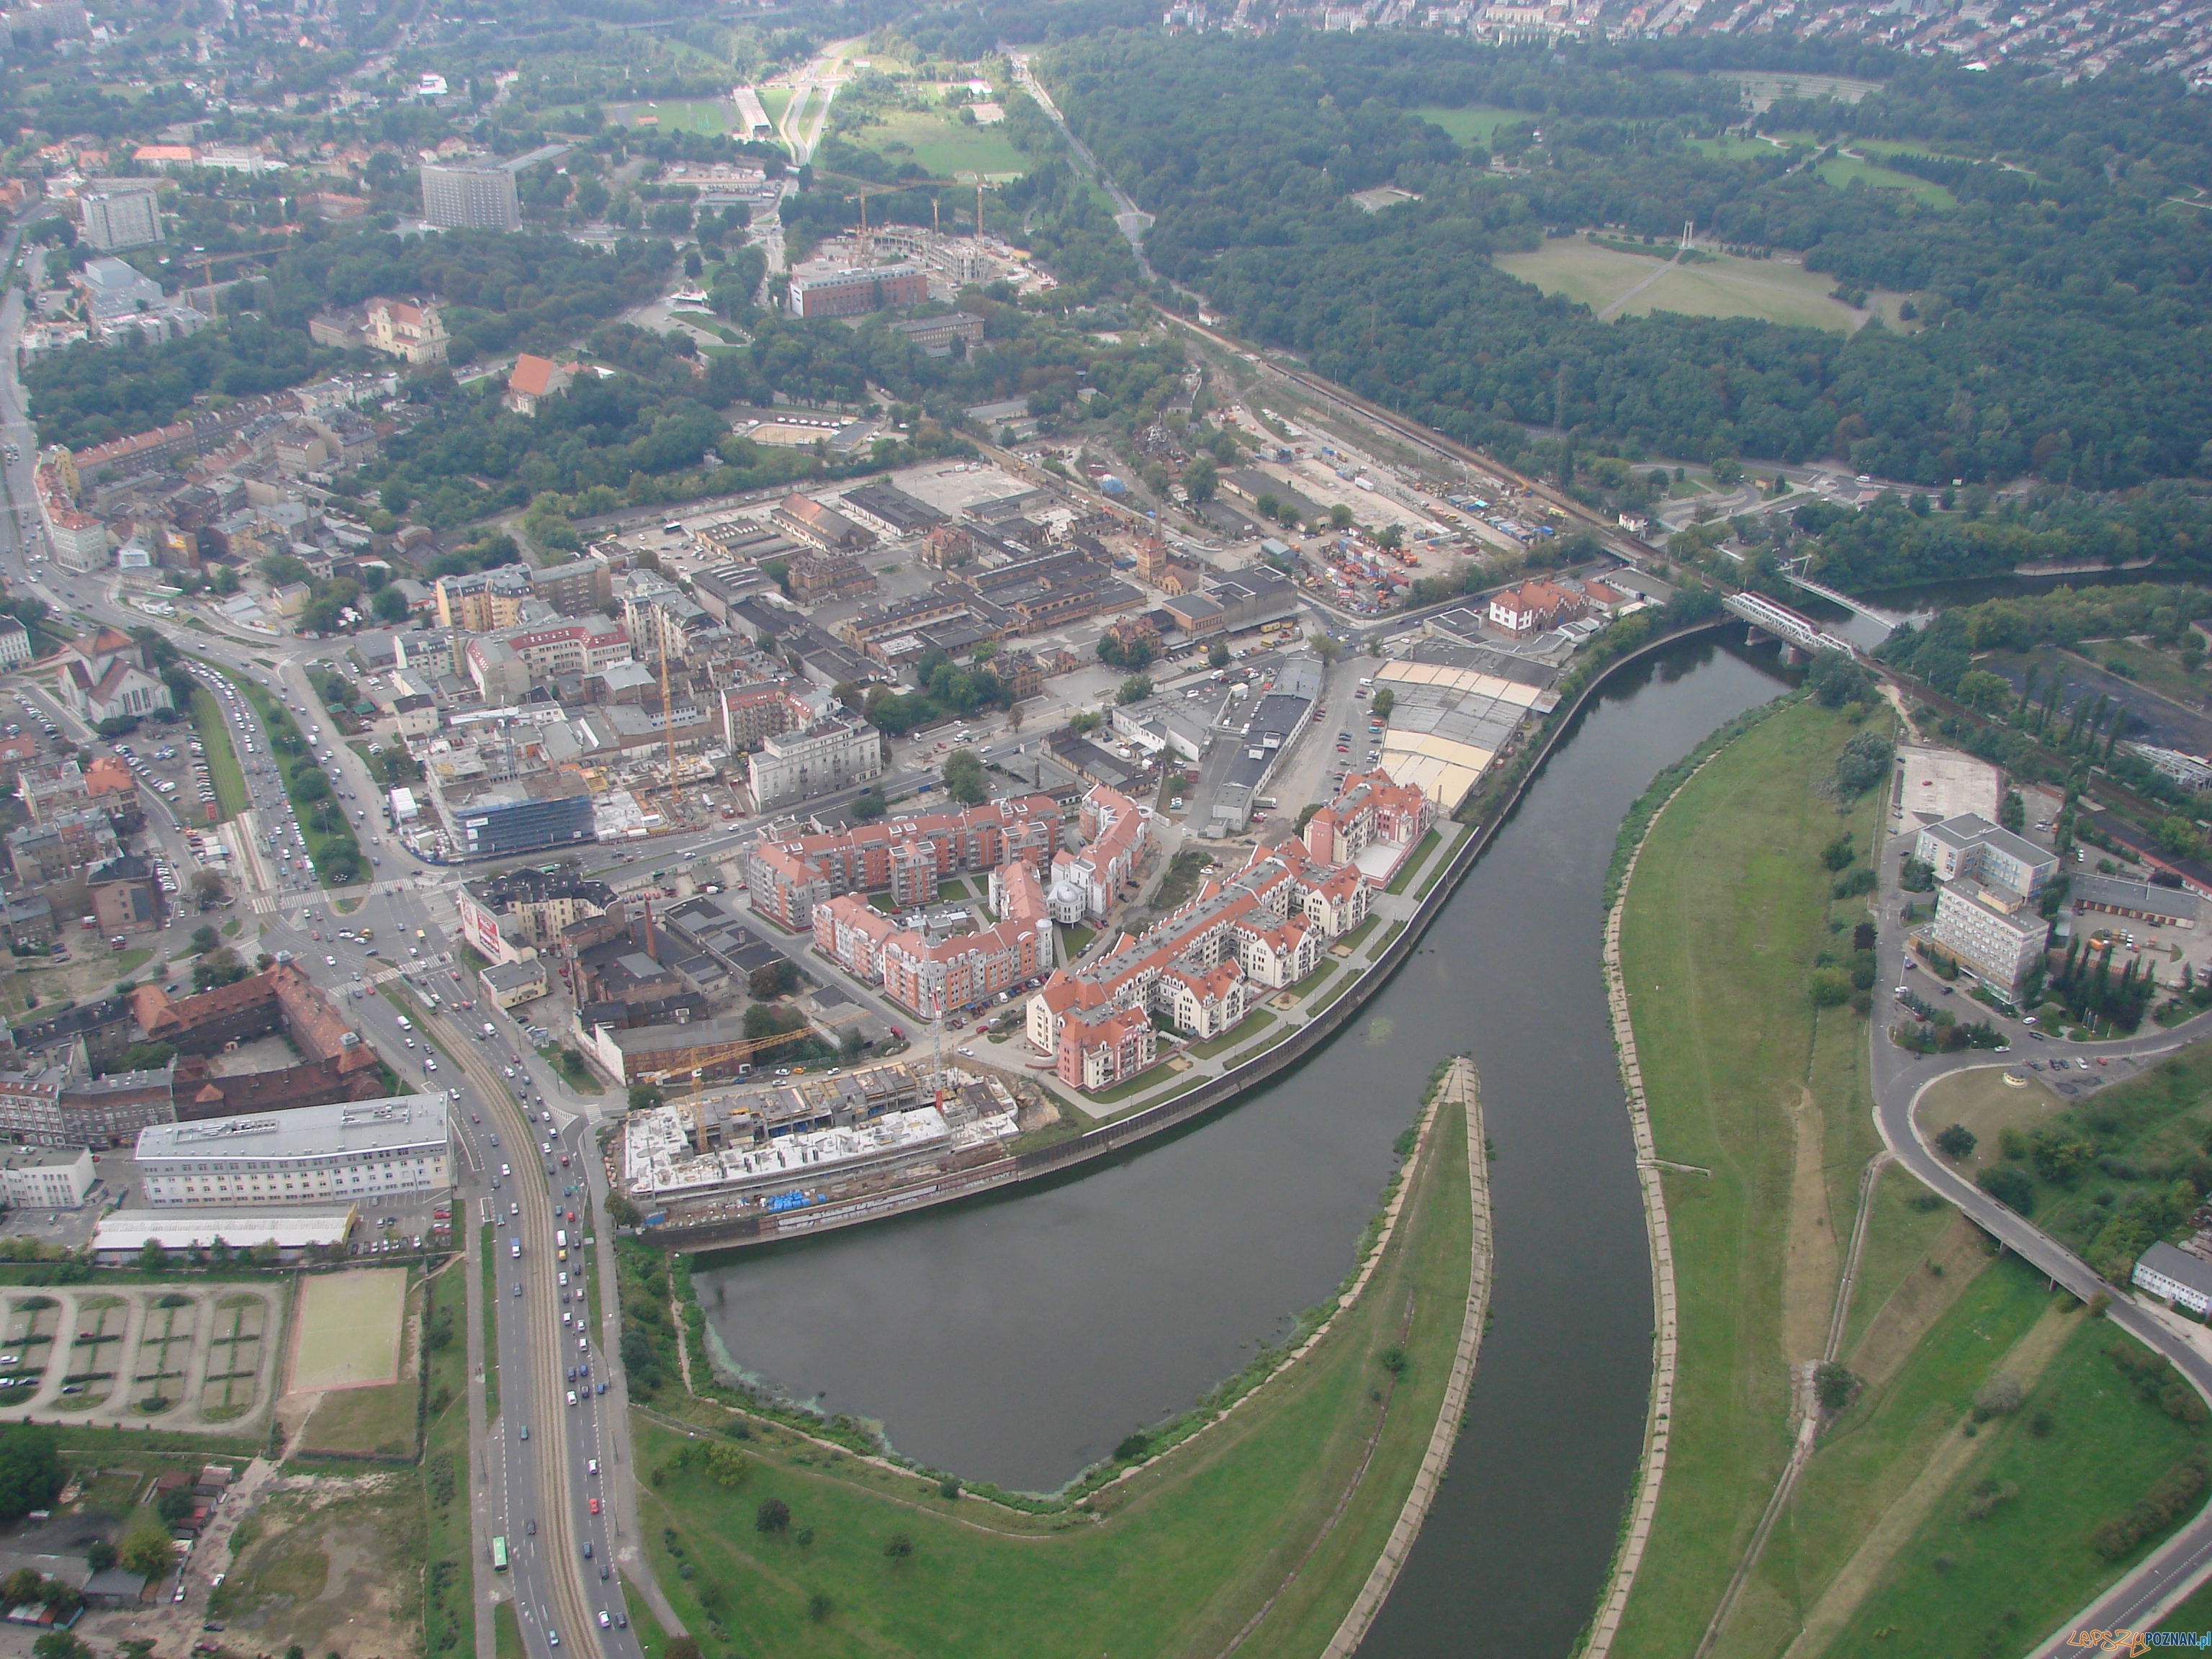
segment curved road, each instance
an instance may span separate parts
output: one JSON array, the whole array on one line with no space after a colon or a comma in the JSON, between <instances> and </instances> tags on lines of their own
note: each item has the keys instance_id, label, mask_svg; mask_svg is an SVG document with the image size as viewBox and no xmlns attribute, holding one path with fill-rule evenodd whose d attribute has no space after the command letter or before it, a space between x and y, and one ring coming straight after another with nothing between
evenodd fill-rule
<instances>
[{"instance_id":1,"label":"curved road","mask_svg":"<svg viewBox=\"0 0 2212 1659\"><path fill-rule=\"evenodd\" d=\"M1892 989L1907 977L1897 866L1912 836L1889 838L1878 860L1882 875L1878 957L1884 975L1871 1025L1871 1073L1877 1127L1888 1151L1916 1176L2012 1251L2086 1302L2101 1292L2110 1297L2109 1319L2171 1362L2207 1400L2212 1400L2212 1353L2191 1342L2180 1322L2104 1279L2069 1250L1967 1180L1922 1139L1913 1120L1917 1102L1932 1083L1960 1071L2061 1058L2089 1060L2089 1072L2073 1074L2098 1086L2139 1073L2148 1063L2212 1035L2212 1011L2167 1030L2115 1042L2079 1045L2056 1037L2031 1038L2031 1028L1991 1014L1991 1024L2012 1030L2017 1058L1997 1060L1984 1051L1923 1057L1897 1048L1887 1036L1892 1022L1909 1017ZM2145 1630L2212 1573L2212 1506L2208 1506L2135 1568L2032 1650L2036 1659L2051 1659L2082 1650L2068 1639L2075 1629Z\"/></svg>"}]
</instances>

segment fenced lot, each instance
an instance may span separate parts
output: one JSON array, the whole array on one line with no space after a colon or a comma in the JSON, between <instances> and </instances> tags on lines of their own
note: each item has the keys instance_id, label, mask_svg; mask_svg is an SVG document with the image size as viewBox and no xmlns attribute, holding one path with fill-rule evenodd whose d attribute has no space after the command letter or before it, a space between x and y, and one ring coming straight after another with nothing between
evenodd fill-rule
<instances>
[{"instance_id":1,"label":"fenced lot","mask_svg":"<svg viewBox=\"0 0 2212 1659\"><path fill-rule=\"evenodd\" d=\"M398 1377L403 1322L409 1275L404 1269L364 1269L311 1277L305 1285L289 1387L293 1392L308 1392L392 1382Z\"/></svg>"}]
</instances>

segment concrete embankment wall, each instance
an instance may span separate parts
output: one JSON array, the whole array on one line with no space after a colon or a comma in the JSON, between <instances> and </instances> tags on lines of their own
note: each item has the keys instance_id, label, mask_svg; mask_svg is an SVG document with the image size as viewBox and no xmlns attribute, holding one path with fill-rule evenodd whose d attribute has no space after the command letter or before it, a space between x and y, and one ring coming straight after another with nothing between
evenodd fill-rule
<instances>
[{"instance_id":1,"label":"concrete embankment wall","mask_svg":"<svg viewBox=\"0 0 2212 1659\"><path fill-rule=\"evenodd\" d=\"M1232 1103L1249 1091L1291 1070L1354 1019L1408 957L1513 811L1556 746L1591 699L1620 672L1684 640L1741 624L1730 617L1655 636L1607 667L1554 715L1510 793L1495 812L1454 849L1447 866L1388 948L1330 1007L1263 1054L1184 1096L1146 1109L1054 1146L1020 1154L981 1170L942 1178L914 1189L814 1208L690 1227L651 1229L644 1236L665 1249L700 1253L774 1243L869 1222L1023 1185L1058 1180L1090 1164L1192 1125Z\"/></svg>"}]
</instances>

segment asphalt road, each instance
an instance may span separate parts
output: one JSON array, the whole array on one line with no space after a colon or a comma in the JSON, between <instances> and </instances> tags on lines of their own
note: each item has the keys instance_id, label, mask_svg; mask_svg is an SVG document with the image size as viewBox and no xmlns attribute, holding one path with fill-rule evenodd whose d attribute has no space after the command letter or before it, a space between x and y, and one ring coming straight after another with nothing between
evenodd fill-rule
<instances>
[{"instance_id":1,"label":"asphalt road","mask_svg":"<svg viewBox=\"0 0 2212 1659\"><path fill-rule=\"evenodd\" d=\"M2209 1401L2212 1401L2212 1358L2124 1288L2113 1286L2030 1221L1988 1196L1921 1139L1913 1121L1914 1106L1930 1084L1960 1071L2066 1059L2088 1059L2091 1069L2070 1076L2100 1086L2136 1074L2150 1062L2212 1035L2212 1012L2167 1030L2117 1042L2077 1044L2055 1036L2031 1038L2031 1027L1990 1013L1990 1022L2014 1035L2014 1054L2009 1059L1976 1050L1947 1056L1918 1056L1896 1047L1887 1036L1891 1025L1909 1017L1892 988L1909 979L1897 872L1909 836L1890 839L1881 856L1881 929L1876 957L1883 970L1871 1027L1872 1076L1877 1127L1887 1149L1912 1173L2005 1246L2086 1302L2101 1292L2110 1297L2109 1319L2169 1360ZM2145 1629L2212 1573L2212 1507L2208 1507L2101 1595L2043 1640L2034 1650L2039 1658L2081 1651L2068 1639L2076 1629Z\"/></svg>"}]
</instances>

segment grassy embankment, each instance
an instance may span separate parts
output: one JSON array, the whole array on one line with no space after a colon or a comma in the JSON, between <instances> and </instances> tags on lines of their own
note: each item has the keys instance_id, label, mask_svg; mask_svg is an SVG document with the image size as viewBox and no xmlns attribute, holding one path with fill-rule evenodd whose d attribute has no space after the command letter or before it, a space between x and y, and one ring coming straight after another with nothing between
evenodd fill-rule
<instances>
[{"instance_id":1,"label":"grassy embankment","mask_svg":"<svg viewBox=\"0 0 2212 1659\"><path fill-rule=\"evenodd\" d=\"M1886 1310L1850 1363L1877 1373L1825 1435L1742 1607L1716 1651L1717 1659L1792 1654L1802 1659L1875 1653L1917 1659L2021 1654L2137 1559L2149 1541L2108 1559L2092 1539L2100 1523L2124 1515L2179 1462L2203 1453L2202 1408L2182 1384L2179 1418L2163 1406L2171 1374L2141 1378L2112 1352L2148 1359L2146 1352L2016 1260L1984 1256L1893 1370L1884 1374ZM2002 1376L2020 1385L2018 1408L1976 1421L1976 1395Z\"/></svg>"},{"instance_id":2,"label":"grassy embankment","mask_svg":"<svg viewBox=\"0 0 2212 1659\"><path fill-rule=\"evenodd\" d=\"M1834 901L1820 851L1846 829L1871 854L1877 799L1863 796L1844 817L1820 789L1853 728L1843 717L1808 702L1778 712L1724 747L1651 824L1627 900L1621 952L1657 1154L1711 1173L1664 1175L1679 1306L1678 1360L1668 1459L1654 1527L1613 1653L1675 1656L1693 1651L1783 1468L1790 1438L1790 1363L1820 1358L1842 1249L1854 1223L1859 1170L1876 1147L1866 1079L1866 1024L1848 1006L1816 1011L1808 989L1823 953L1850 962L1851 926L1868 914L1864 899Z\"/></svg>"},{"instance_id":3,"label":"grassy embankment","mask_svg":"<svg viewBox=\"0 0 2212 1659\"><path fill-rule=\"evenodd\" d=\"M206 763L216 796L218 810L225 820L234 817L251 809L251 799L231 738L231 729L213 695L204 690L194 690L189 708L195 729L205 751Z\"/></svg>"},{"instance_id":4,"label":"grassy embankment","mask_svg":"<svg viewBox=\"0 0 2212 1659\"><path fill-rule=\"evenodd\" d=\"M1255 1617L1243 1650L1286 1656L1319 1652L1377 1555L1425 1452L1462 1323L1471 1241L1464 1113L1443 1109L1373 1279L1310 1352L1273 1376L1233 1411L1125 1480L1087 1486L1079 1504L1010 1505L969 1496L949 1500L933 1478L877 1466L758 1418L751 1419L740 1485L721 1485L701 1453L720 1440L687 1441L645 1415L636 1419L641 1534L658 1556L655 1572L708 1659L882 1651L1085 1659L1097 1652L1215 1656ZM684 1401L662 1362L660 1406L705 1425L726 1415L703 1400ZM787 1529L763 1533L756 1518L770 1498L788 1508ZM911 1553L886 1553L898 1538Z\"/></svg>"},{"instance_id":5,"label":"grassy embankment","mask_svg":"<svg viewBox=\"0 0 2212 1659\"><path fill-rule=\"evenodd\" d=\"M1660 1156L1715 1171L1665 1176L1682 1322L1671 1448L1656 1528L1615 1654L1693 1651L1787 1456L1789 1364L1819 1357L1863 1167L1874 1146L1863 1076L1865 1026L1843 1008L1814 1014L1808 972L1824 947L1848 962L1850 938L1828 933L1830 921L1857 921L1863 901L1833 901L1817 852L1837 831L1833 810L1811 793L1847 731L1834 716L1800 705L1740 738L1684 790L1653 827L1629 898L1623 957ZM1935 1656L2021 1651L2148 1545L2108 1561L2089 1540L2098 1523L2124 1513L2202 1440L2194 1411L2154 1375L2147 1387L2107 1351L2142 1352L2010 1261L1994 1262L1979 1233L1893 1166L1879 1178L1839 1354L1859 1380L1856 1397L1827 1429L1713 1650L1716 1659L1887 1653ZM2141 1080L2117 1117L2166 1133L2194 1072ZM2002 1375L2021 1385L2019 1407L1977 1423L1976 1394ZM1863 842L1871 796L1849 820Z\"/></svg>"}]
</instances>

